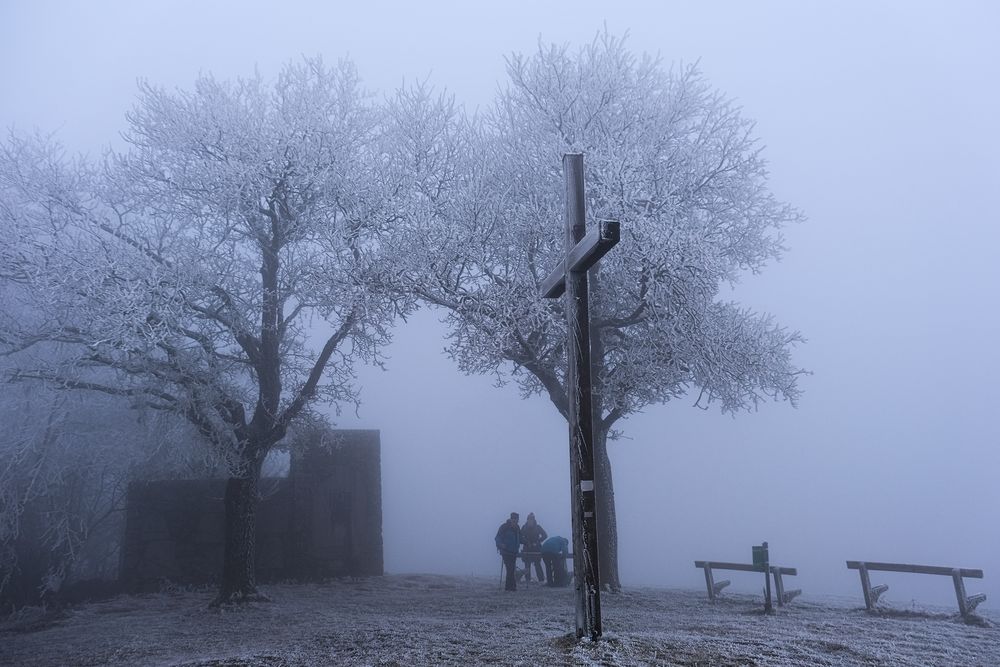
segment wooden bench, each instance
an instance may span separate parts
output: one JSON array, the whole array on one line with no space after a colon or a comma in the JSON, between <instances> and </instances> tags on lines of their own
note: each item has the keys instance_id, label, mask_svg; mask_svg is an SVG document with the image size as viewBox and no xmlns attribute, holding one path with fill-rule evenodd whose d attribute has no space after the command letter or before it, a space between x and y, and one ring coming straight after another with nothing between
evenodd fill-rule
<instances>
[{"instance_id":1,"label":"wooden bench","mask_svg":"<svg viewBox=\"0 0 1000 667\"><path fill-rule=\"evenodd\" d=\"M730 584L730 580L714 581L713 570L720 569L764 573L764 566L759 565L709 561L695 561L695 567L702 568L704 572L709 599L713 600L721 594L721 590ZM801 589L785 590L783 582L783 576L797 576L797 568L770 566L769 571L774 580L777 600L779 607L790 602L801 593Z\"/></svg>"},{"instance_id":2,"label":"wooden bench","mask_svg":"<svg viewBox=\"0 0 1000 667\"><path fill-rule=\"evenodd\" d=\"M888 590L888 586L884 584L872 587L868 572L873 571L883 571L939 575L952 577L960 612L964 619L974 612L975 608L986 599L986 594L978 594L971 596L967 596L963 578L983 578L983 571L979 569L970 569L891 563L856 561L847 561L847 567L859 571L865 603L868 610L873 610L880 596Z\"/></svg>"}]
</instances>

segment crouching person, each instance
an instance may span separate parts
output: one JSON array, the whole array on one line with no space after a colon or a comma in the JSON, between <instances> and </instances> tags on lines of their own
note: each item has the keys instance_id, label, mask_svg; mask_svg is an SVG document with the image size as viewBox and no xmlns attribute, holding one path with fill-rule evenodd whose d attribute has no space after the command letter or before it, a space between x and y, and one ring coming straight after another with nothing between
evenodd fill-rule
<instances>
[{"instance_id":1,"label":"crouching person","mask_svg":"<svg viewBox=\"0 0 1000 667\"><path fill-rule=\"evenodd\" d=\"M545 540L541 546L542 557L545 567L548 586L568 586L569 580L566 565L566 560L568 553L568 540L560 536L552 536Z\"/></svg>"}]
</instances>

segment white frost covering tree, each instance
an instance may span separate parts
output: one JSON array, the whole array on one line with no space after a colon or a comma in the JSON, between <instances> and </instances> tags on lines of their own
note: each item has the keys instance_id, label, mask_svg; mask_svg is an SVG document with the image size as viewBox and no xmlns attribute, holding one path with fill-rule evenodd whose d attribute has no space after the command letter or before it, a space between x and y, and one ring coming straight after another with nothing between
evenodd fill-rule
<instances>
[{"instance_id":1,"label":"white frost covering tree","mask_svg":"<svg viewBox=\"0 0 1000 667\"><path fill-rule=\"evenodd\" d=\"M754 408L763 400L796 400L800 370L789 355L800 335L721 297L720 289L761 268L782 251L780 228L801 218L800 212L775 200L766 187L766 170L752 125L732 102L710 88L694 66L665 70L656 58L634 56L621 40L605 34L573 54L565 47L542 47L531 57L515 55L507 59L508 85L500 91L494 107L470 127L456 118L433 133L440 150L465 158L460 182L442 175L428 198L436 203L413 229L411 283L422 299L443 309L450 329L449 350L463 371L514 378L525 396L544 393L566 417L566 321L562 302L540 299L539 285L564 257L564 182L561 167L564 152L584 153L588 224L600 219L619 219L623 240L591 272L592 355L595 384L595 428L601 577L609 589L618 590L616 514L607 440L620 420L646 407L697 392L697 406L719 405L726 413Z\"/></svg>"},{"instance_id":2,"label":"white frost covering tree","mask_svg":"<svg viewBox=\"0 0 1000 667\"><path fill-rule=\"evenodd\" d=\"M8 384L0 396L0 422L5 426L0 434L0 605L60 604L67 585L90 579L113 579L117 577L127 487L130 481L145 474L176 475L185 470L206 471L211 462L204 459L211 451L195 447L183 423L171 414L131 411L114 397L62 391L39 383ZM9 359L0 362L7 367Z\"/></svg>"},{"instance_id":3,"label":"white frost covering tree","mask_svg":"<svg viewBox=\"0 0 1000 667\"><path fill-rule=\"evenodd\" d=\"M0 311L0 344L20 358L55 341L74 354L51 364L43 353L32 354L33 364L21 364L12 377L127 397L143 407L174 412L186 418L229 463L230 474L225 493L226 528L224 568L217 604L257 597L253 568L258 481L265 456L315 400L356 401L351 369L357 361L377 361L394 318L409 307L390 288L396 259L382 243L398 222L406 185L399 168L420 158L400 153L398 116L373 103L362 90L354 67L345 61L332 68L316 59L286 66L272 85L257 76L228 83L203 75L190 91L168 91L144 83L124 136L128 149L107 154L100 165L68 159L50 140L10 136L0 155L0 220L6 236L0 249L1 277L19 308ZM28 309L31 319L12 317Z\"/></svg>"}]
</instances>

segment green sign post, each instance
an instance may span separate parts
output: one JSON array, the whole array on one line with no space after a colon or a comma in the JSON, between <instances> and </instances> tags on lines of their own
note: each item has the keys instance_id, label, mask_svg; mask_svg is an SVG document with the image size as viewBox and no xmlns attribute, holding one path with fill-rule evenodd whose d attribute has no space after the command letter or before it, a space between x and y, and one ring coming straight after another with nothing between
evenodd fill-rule
<instances>
[{"instance_id":1,"label":"green sign post","mask_svg":"<svg viewBox=\"0 0 1000 667\"><path fill-rule=\"evenodd\" d=\"M754 566L761 568L765 575L765 613L772 613L772 606L769 561L768 544L765 540L760 547L756 545L752 546L752 561Z\"/></svg>"}]
</instances>

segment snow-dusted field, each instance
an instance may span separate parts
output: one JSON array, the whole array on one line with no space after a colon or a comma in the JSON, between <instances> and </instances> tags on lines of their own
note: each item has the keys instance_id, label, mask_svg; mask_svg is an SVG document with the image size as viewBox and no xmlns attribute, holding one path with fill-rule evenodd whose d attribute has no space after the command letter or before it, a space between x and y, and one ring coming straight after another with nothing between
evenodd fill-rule
<instances>
[{"instance_id":1,"label":"snow-dusted field","mask_svg":"<svg viewBox=\"0 0 1000 667\"><path fill-rule=\"evenodd\" d=\"M124 596L76 607L55 621L33 617L31 612L0 622L0 665L438 665L442 664L605 665L1000 665L1000 619L988 616L979 624L965 624L949 610L888 612L876 617L864 612L859 601L803 597L769 617L761 614L761 599L735 594L710 603L701 592L669 589L633 589L619 595L604 595L605 639L599 642L577 641L572 635L572 590L534 586L511 593L500 591L496 580L423 575L395 575L358 581L264 587L273 601L220 612L207 609L211 591L169 593L147 596Z\"/></svg>"}]
</instances>

